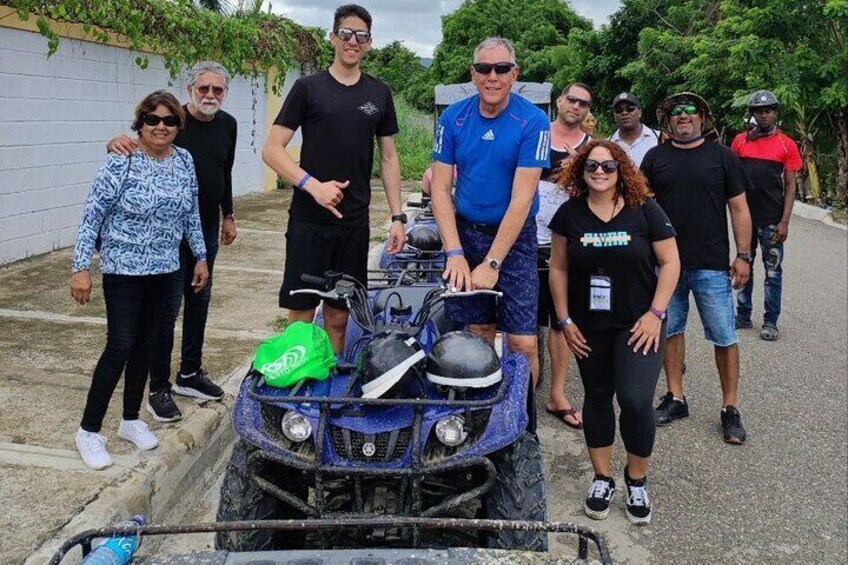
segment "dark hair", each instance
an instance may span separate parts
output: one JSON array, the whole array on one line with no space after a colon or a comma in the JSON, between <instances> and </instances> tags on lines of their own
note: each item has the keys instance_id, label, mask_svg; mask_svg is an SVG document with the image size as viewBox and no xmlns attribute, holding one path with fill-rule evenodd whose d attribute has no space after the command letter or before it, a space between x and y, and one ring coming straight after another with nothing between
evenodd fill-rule
<instances>
[{"instance_id":1,"label":"dark hair","mask_svg":"<svg viewBox=\"0 0 848 565\"><path fill-rule=\"evenodd\" d=\"M362 6L354 4L345 4L336 9L334 16L334 20L333 31L336 31L340 26L343 19L350 16L355 16L361 19L366 23L367 29L370 33L372 24L372 18L369 12Z\"/></svg>"},{"instance_id":2,"label":"dark hair","mask_svg":"<svg viewBox=\"0 0 848 565\"><path fill-rule=\"evenodd\" d=\"M135 110L135 119L130 129L137 132L141 130L143 123L142 119L143 115L154 112L159 105L165 105L179 120L178 129L182 130L185 123L185 114L183 108L173 94L165 90L156 90L145 97L137 106Z\"/></svg>"},{"instance_id":3,"label":"dark hair","mask_svg":"<svg viewBox=\"0 0 848 565\"><path fill-rule=\"evenodd\" d=\"M592 99L594 99L594 96L592 88L586 84L582 82L572 82L565 86L561 92L560 96L566 95L572 87L579 87L585 89L589 94Z\"/></svg>"},{"instance_id":4,"label":"dark hair","mask_svg":"<svg viewBox=\"0 0 848 565\"><path fill-rule=\"evenodd\" d=\"M591 151L596 147L600 146L609 150L612 156L619 164L615 200L622 196L627 206L635 207L644 203L647 198L653 196L642 173L633 163L627 154L617 143L607 140L600 139L591 141L583 146L574 157L567 160L555 180L559 186L573 197L586 197L589 189L584 177L584 165Z\"/></svg>"}]
</instances>

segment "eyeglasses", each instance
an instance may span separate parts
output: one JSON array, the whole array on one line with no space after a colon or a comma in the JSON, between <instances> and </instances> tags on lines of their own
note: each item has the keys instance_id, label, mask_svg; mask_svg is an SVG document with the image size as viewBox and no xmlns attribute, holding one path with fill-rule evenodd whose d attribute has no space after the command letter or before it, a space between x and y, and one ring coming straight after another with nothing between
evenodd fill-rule
<instances>
[{"instance_id":1,"label":"eyeglasses","mask_svg":"<svg viewBox=\"0 0 848 565\"><path fill-rule=\"evenodd\" d=\"M359 30L355 31L348 28L338 28L334 33L339 39L345 42L349 41L351 37L355 36L357 44L365 44L371 39L371 32Z\"/></svg>"},{"instance_id":2,"label":"eyeglasses","mask_svg":"<svg viewBox=\"0 0 848 565\"><path fill-rule=\"evenodd\" d=\"M692 105L681 105L679 106L674 106L669 113L670 116L678 116L684 113L691 116L697 114L698 110L696 106Z\"/></svg>"},{"instance_id":3,"label":"eyeglasses","mask_svg":"<svg viewBox=\"0 0 848 565\"><path fill-rule=\"evenodd\" d=\"M611 160L599 161L591 159L587 159L583 166L584 172L593 172L597 171L598 167L602 168L603 172L610 174L618 170L619 162L615 160Z\"/></svg>"},{"instance_id":4,"label":"eyeglasses","mask_svg":"<svg viewBox=\"0 0 848 565\"><path fill-rule=\"evenodd\" d=\"M614 112L616 114L631 113L636 111L638 108L634 105L629 105L625 106L623 105L615 107Z\"/></svg>"},{"instance_id":5,"label":"eyeglasses","mask_svg":"<svg viewBox=\"0 0 848 565\"><path fill-rule=\"evenodd\" d=\"M159 116L155 114L146 113L142 115L142 121L147 125L151 127L158 126L161 122L167 127L177 127L180 122L179 118L175 115L172 114L167 116Z\"/></svg>"},{"instance_id":6,"label":"eyeglasses","mask_svg":"<svg viewBox=\"0 0 848 565\"><path fill-rule=\"evenodd\" d=\"M591 101L587 100L571 95L565 95L564 97L569 103L586 108L589 108L591 105Z\"/></svg>"},{"instance_id":7,"label":"eyeglasses","mask_svg":"<svg viewBox=\"0 0 848 565\"><path fill-rule=\"evenodd\" d=\"M205 95L209 93L210 89L217 98L223 95L225 91L225 87L216 86L204 85L195 87L197 91L201 94Z\"/></svg>"},{"instance_id":8,"label":"eyeglasses","mask_svg":"<svg viewBox=\"0 0 848 565\"><path fill-rule=\"evenodd\" d=\"M499 62L497 63L475 63L472 65L475 71L476 72L482 75L489 75L493 70L499 75L508 73L516 66L515 63L509 62Z\"/></svg>"}]
</instances>

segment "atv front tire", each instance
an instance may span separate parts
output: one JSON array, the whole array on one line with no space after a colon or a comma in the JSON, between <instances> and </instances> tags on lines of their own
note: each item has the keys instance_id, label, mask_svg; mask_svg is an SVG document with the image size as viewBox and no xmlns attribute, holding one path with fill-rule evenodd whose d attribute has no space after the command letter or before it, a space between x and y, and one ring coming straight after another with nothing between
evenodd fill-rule
<instances>
[{"instance_id":1,"label":"atv front tire","mask_svg":"<svg viewBox=\"0 0 848 565\"><path fill-rule=\"evenodd\" d=\"M537 440L525 431L513 444L495 453L492 457L497 473L496 482L485 498L484 505L487 519L542 521L547 520L546 490L543 472L541 451ZM516 550L547 551L548 547L547 532L529 532L510 530L492 532L487 534L487 545L491 548Z\"/></svg>"}]
</instances>

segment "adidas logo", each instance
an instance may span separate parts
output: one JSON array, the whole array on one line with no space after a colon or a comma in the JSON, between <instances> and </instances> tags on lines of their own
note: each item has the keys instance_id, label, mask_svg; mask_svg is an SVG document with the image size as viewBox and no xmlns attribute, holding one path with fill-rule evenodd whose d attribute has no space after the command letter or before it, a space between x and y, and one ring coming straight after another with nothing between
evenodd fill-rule
<instances>
[{"instance_id":1,"label":"adidas logo","mask_svg":"<svg viewBox=\"0 0 848 565\"><path fill-rule=\"evenodd\" d=\"M489 129L482 137L481 139L485 141L490 141L495 140L495 135L492 129Z\"/></svg>"}]
</instances>

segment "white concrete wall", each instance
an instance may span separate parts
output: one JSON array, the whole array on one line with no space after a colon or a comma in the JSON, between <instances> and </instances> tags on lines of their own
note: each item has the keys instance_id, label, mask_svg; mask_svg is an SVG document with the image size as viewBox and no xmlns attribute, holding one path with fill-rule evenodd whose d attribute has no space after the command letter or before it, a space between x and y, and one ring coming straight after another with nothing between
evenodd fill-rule
<instances>
[{"instance_id":1,"label":"white concrete wall","mask_svg":"<svg viewBox=\"0 0 848 565\"><path fill-rule=\"evenodd\" d=\"M183 103L187 98L182 77L171 85L161 57L149 55L150 65L145 71L135 65L136 53L122 48L62 38L58 51L48 60L46 39L36 33L0 26L0 264L71 245L75 242L78 223L91 180L104 159L106 142L117 133L129 133L135 105L148 93L159 88L169 88ZM242 194L261 189L263 176L260 152L265 136L266 88L264 79L254 80L240 77L232 82L224 108L238 119L239 131L236 160L233 172L234 194Z\"/></svg>"}]
</instances>

